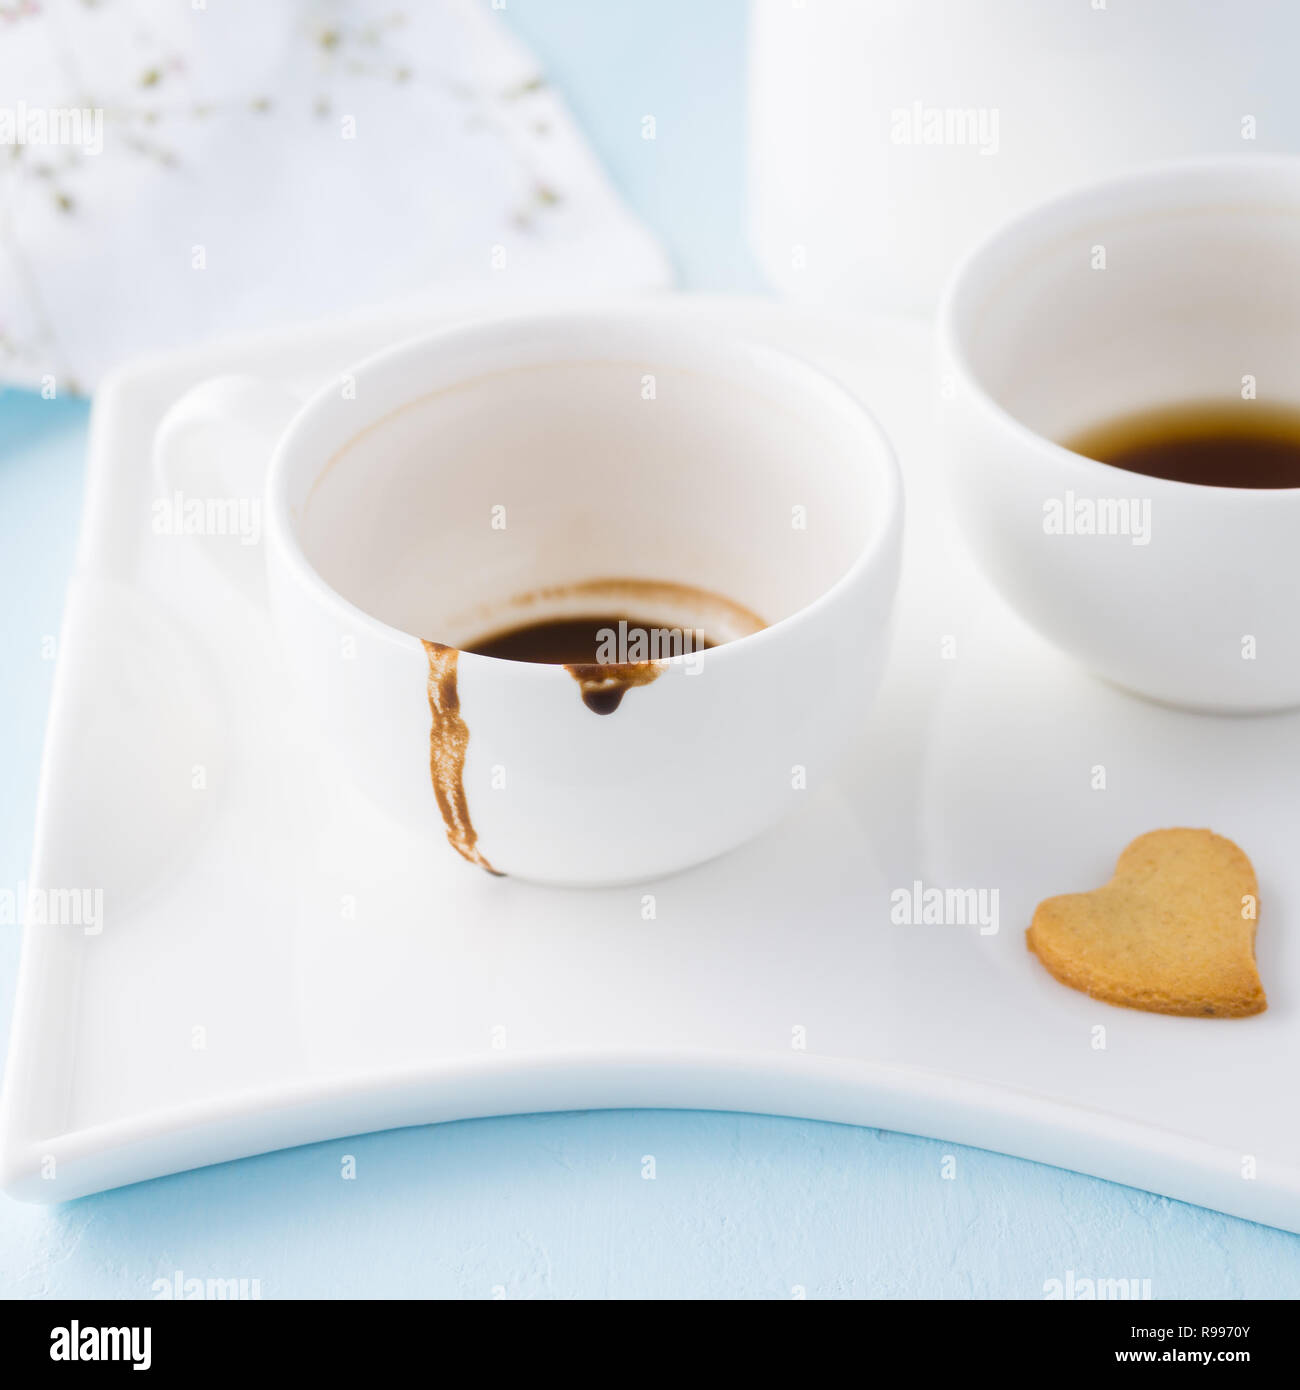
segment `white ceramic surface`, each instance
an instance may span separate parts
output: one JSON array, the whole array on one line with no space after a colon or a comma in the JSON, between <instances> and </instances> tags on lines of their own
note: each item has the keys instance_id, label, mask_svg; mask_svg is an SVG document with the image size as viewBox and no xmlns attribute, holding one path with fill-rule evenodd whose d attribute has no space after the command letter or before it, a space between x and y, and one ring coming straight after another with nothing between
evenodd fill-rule
<instances>
[{"instance_id":1,"label":"white ceramic surface","mask_svg":"<svg viewBox=\"0 0 1300 1390\"><path fill-rule=\"evenodd\" d=\"M201 378L236 369L310 388L408 327L278 338L141 366L116 378L97 399L83 538L62 637L31 884L104 888L103 930L27 928L0 1135L0 1177L15 1196L48 1202L188 1167L369 1129L504 1112L634 1105L730 1108L875 1124L1019 1154L1300 1230L1300 1117L1289 1096L1300 1047L1296 766L1300 719L1224 719L1163 710L1087 678L1008 614L963 557L936 471L931 335L916 324L823 321L760 304L668 301L663 312L746 332L812 356L861 393L896 443L910 498L895 647L872 719L834 774L810 784L806 810L737 852L667 880L615 889L559 891L463 872L364 803L303 736L275 667L271 633L185 539L151 533L150 437L167 406ZM1261 880L1260 958L1270 1009L1240 1021L1161 1018L1096 1005L1047 979L1024 948L1022 930L1037 895L1100 883L1133 833L1172 821L1212 825L1252 853ZM999 890L998 929L891 921L922 887ZM1094 764L1108 767L1107 791L1092 790Z\"/></svg>"},{"instance_id":2,"label":"white ceramic surface","mask_svg":"<svg viewBox=\"0 0 1300 1390\"><path fill-rule=\"evenodd\" d=\"M975 249L955 274L939 318L941 370L947 378L942 418L957 509L973 549L1005 597L1038 631L1100 675L1155 699L1205 710L1268 711L1300 703L1300 489L1249 489L1192 485L1138 475L1081 457L1058 444L1085 428L1150 408L1216 399L1241 410L1300 403L1300 159L1260 158L1180 163L1083 189L1020 216Z\"/></svg>"},{"instance_id":3,"label":"white ceramic surface","mask_svg":"<svg viewBox=\"0 0 1300 1390\"><path fill-rule=\"evenodd\" d=\"M750 30L750 241L771 284L787 297L861 311L934 308L947 275L969 246L1009 215L1073 186L1161 160L1220 154L1300 153L1300 104L1292 56L1300 39L1300 10L1289 0L856 0L753 0Z\"/></svg>"},{"instance_id":4,"label":"white ceramic surface","mask_svg":"<svg viewBox=\"0 0 1300 1390\"><path fill-rule=\"evenodd\" d=\"M321 388L283 431L271 387L222 378L183 397L159 429L158 463L167 488L200 497L265 495L264 549L277 639L302 689L313 737L324 754L336 749L358 785L441 855L450 839L478 864L535 882L586 886L639 881L708 860L755 836L801 803L801 779L825 776L868 707L884 668L902 522L901 489L891 448L859 401L806 363L740 337L629 310L504 318L443 331L370 358ZM461 653L453 677L468 744L461 784L475 841L457 816L445 831L430 779L430 662L421 638L455 647L522 622L595 609L736 640L662 661L651 684L628 690L613 713L592 712L569 670ZM253 546L223 543L210 547L245 589ZM680 586L665 596L622 596L617 581Z\"/></svg>"}]
</instances>

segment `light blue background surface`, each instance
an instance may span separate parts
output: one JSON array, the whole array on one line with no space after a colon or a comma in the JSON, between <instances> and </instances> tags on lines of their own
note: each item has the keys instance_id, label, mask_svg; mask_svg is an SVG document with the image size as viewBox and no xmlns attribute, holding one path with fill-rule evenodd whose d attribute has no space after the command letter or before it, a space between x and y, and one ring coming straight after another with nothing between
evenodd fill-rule
<instances>
[{"instance_id":1,"label":"light blue background surface","mask_svg":"<svg viewBox=\"0 0 1300 1390\"><path fill-rule=\"evenodd\" d=\"M672 1112L613 1112L479 1121L353 1138L178 1176L47 1210L0 1200L0 1292L6 1295L148 1297L155 1278L257 1278L263 1296L790 1297L801 1287L809 1297L1042 1297L1044 1281L1064 1276L1151 1279L1153 1296L1300 1297L1300 1238L1039 1165L907 1136L778 1118ZM743 26L742 0L509 0L508 18L534 47L629 202L668 245L685 287L752 291L759 283L743 241ZM57 632L81 499L87 410L81 405L0 392L0 651L0 886L16 888L27 872L41 740L54 663L40 660L41 639ZM18 943L13 927L0 929L0 1024L7 1038ZM639 138L643 114L657 116L657 141ZM344 1155L356 1157L355 1181L339 1177ZM644 1156L654 1156L655 1179L642 1178ZM955 1155L955 1176L942 1176L944 1156Z\"/></svg>"}]
</instances>

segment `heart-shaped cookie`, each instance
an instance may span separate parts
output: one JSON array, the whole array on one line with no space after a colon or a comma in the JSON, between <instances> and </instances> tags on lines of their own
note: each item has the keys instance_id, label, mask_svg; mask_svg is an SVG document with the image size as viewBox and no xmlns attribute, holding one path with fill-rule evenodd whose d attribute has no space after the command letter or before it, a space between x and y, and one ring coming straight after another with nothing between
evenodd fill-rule
<instances>
[{"instance_id":1,"label":"heart-shaped cookie","mask_svg":"<svg viewBox=\"0 0 1300 1390\"><path fill-rule=\"evenodd\" d=\"M1232 841L1206 830L1179 828L1153 831L1136 838L1121 854L1111 881L1090 892L1057 896L1041 902L1026 933L1027 944L1056 979L1095 998L1131 1008L1185 1016L1241 1017L1262 1012L1267 1007L1254 956L1258 896L1256 876L1248 857Z\"/></svg>"}]
</instances>

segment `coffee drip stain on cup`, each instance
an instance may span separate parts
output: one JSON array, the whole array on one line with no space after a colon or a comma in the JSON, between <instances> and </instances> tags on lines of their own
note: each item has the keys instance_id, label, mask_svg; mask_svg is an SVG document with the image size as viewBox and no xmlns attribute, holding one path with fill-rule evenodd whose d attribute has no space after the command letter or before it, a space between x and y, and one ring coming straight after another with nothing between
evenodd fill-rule
<instances>
[{"instance_id":1,"label":"coffee drip stain on cup","mask_svg":"<svg viewBox=\"0 0 1300 1390\"><path fill-rule=\"evenodd\" d=\"M631 623L627 618L552 619L520 626L464 645L464 652L532 663L563 665L579 685L584 703L597 715L613 714L627 690L652 683L663 667L659 660L605 664L592 660L572 661L566 657L596 657L599 632ZM445 826L448 841L464 858L497 876L502 876L479 850L464 786L464 767L470 732L460 710L458 683L458 649L424 639L429 666L428 695L431 714L430 769L434 793ZM678 641L670 655L680 655L686 648L681 630L676 630Z\"/></svg>"},{"instance_id":2,"label":"coffee drip stain on cup","mask_svg":"<svg viewBox=\"0 0 1300 1390\"><path fill-rule=\"evenodd\" d=\"M431 714L430 767L433 789L450 845L466 859L496 876L502 876L477 848L477 836L469 812L463 777L469 730L461 714L457 678L459 650L426 640L423 644L428 657L428 697Z\"/></svg>"},{"instance_id":3,"label":"coffee drip stain on cup","mask_svg":"<svg viewBox=\"0 0 1300 1390\"><path fill-rule=\"evenodd\" d=\"M577 683L584 705L596 715L609 716L618 710L627 691L654 683L671 659L696 653L761 630L766 624L748 609L716 594L682 585L635 580L603 580L542 590L514 600L512 611L540 603L624 600L662 603L667 608L689 605L692 611L711 615L725 635L713 638L698 626L667 621L653 622L616 613L541 618L512 624L455 647L423 639L428 659L428 697L431 714L430 769L434 792L449 842L465 859L501 877L479 849L464 787L464 768L470 730L461 712L458 685L458 659L462 652L504 660L563 667Z\"/></svg>"}]
</instances>

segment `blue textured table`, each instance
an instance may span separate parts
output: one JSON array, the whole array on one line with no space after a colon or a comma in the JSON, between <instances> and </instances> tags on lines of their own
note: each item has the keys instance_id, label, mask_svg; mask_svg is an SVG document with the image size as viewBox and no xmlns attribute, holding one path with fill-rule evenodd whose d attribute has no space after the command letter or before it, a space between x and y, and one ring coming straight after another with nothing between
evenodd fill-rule
<instances>
[{"instance_id":1,"label":"blue textured table","mask_svg":"<svg viewBox=\"0 0 1300 1390\"><path fill-rule=\"evenodd\" d=\"M1300 1239L1145 1194L1024 1162L902 1135L775 1118L670 1112L614 1112L469 1122L332 1142L133 1187L50 1210L0 1201L0 1295L149 1297L154 1280L192 1277L258 1280L261 1296L664 1297L1041 1296L1051 1278L1150 1279L1153 1296L1300 1297ZM669 245L685 287L750 291L759 285L742 239L744 11L739 0L610 5L602 0L510 0L507 16L534 47L630 203ZM0 393L0 620L5 658L0 664L0 886L15 890L27 871L41 740L54 662L42 659L42 639L57 632L81 497L87 411L82 404ZM0 1026L7 1037L18 948L16 929L0 928ZM658 140L639 139L643 114L656 114ZM355 1155L356 1180L340 1180L341 1158ZM654 1180L643 1179L643 1155L654 1155Z\"/></svg>"}]
</instances>

